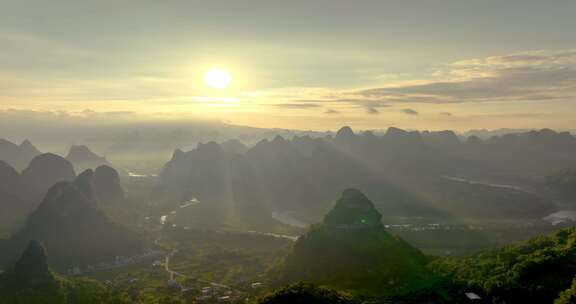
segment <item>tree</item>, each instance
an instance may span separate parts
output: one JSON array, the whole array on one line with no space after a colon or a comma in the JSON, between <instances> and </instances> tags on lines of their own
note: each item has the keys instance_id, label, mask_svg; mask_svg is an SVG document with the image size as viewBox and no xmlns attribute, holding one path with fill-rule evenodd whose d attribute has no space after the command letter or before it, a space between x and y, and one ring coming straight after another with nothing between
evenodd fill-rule
<instances>
[{"instance_id":1,"label":"tree","mask_svg":"<svg viewBox=\"0 0 576 304\"><path fill-rule=\"evenodd\" d=\"M354 304L358 303L348 295L326 288L304 283L295 283L297 284L290 285L275 291L257 300L256 304Z\"/></svg>"},{"instance_id":2,"label":"tree","mask_svg":"<svg viewBox=\"0 0 576 304\"><path fill-rule=\"evenodd\" d=\"M576 302L576 279L574 279L570 288L562 292L559 297L554 302L554 304L575 304Z\"/></svg>"}]
</instances>

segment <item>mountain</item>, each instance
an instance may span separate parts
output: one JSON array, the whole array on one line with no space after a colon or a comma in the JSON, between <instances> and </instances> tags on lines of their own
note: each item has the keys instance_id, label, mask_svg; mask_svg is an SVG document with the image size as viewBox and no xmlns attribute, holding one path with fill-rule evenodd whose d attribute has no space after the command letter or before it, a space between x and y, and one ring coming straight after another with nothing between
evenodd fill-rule
<instances>
[{"instance_id":1,"label":"mountain","mask_svg":"<svg viewBox=\"0 0 576 304\"><path fill-rule=\"evenodd\" d=\"M246 214L252 217L261 216L270 218L270 212L258 214L258 210L268 210L294 214L306 221L313 221L321 218L341 189L352 185L367 191L388 204L377 207L391 215L395 215L416 210L430 214L435 212L400 188L390 182L362 160L362 155L354 154L357 150L367 149L372 152L368 147L381 144L375 136L364 135L359 136L343 131L341 133L349 150L337 145L333 138L320 139L303 136L290 140L277 136L272 140L262 140L242 154L227 151L223 146L214 142L199 145L196 149L186 152L176 150L172 158L164 167L160 177L159 192L160 199L181 203L196 197L202 202L218 201L217 205L223 206L233 217L248 206L255 206ZM349 144L356 141L358 145Z\"/></svg>"},{"instance_id":2,"label":"mountain","mask_svg":"<svg viewBox=\"0 0 576 304\"><path fill-rule=\"evenodd\" d=\"M63 181L73 181L76 176L72 164L65 159L57 155L50 153L44 153L33 158L27 168L22 173L22 182L29 190L27 197L32 201L40 201L45 196L48 189L58 182Z\"/></svg>"},{"instance_id":3,"label":"mountain","mask_svg":"<svg viewBox=\"0 0 576 304\"><path fill-rule=\"evenodd\" d=\"M273 212L290 213L300 221L313 222L321 219L343 188L353 187L359 189L374 199L377 208L390 223L403 218L425 217L429 221L460 219L472 220L529 219L539 219L556 210L553 199L515 185L528 177L541 176L560 164L576 163L576 140L570 135L543 130L510 138L483 140L476 138L462 141L453 131L409 131L391 127L381 136L371 132L355 133L350 127L343 127L333 136L314 138L307 136L296 136L289 140L278 135L271 140L264 139L245 150L236 143L219 144L214 142L203 144L189 151L176 150L172 158L164 167L160 177L158 196L160 201L170 201L174 205L197 197L201 201L219 201L232 216L244 205L240 200L252 202L256 206L262 206Z\"/></svg>"},{"instance_id":4,"label":"mountain","mask_svg":"<svg viewBox=\"0 0 576 304\"><path fill-rule=\"evenodd\" d=\"M122 303L127 304L131 303L127 297L106 288L98 282L84 279L67 279L59 276L52 272L48 265L48 258L45 249L41 243L37 241L30 241L17 261L7 269L4 273L0 273L0 298L2 303L7 304L88 304L111 303Z\"/></svg>"},{"instance_id":5,"label":"mountain","mask_svg":"<svg viewBox=\"0 0 576 304\"><path fill-rule=\"evenodd\" d=\"M13 168L4 162L0 161L0 211L4 211L0 214L0 227L2 232L8 232L24 221L25 217L36 208L51 186L59 182L64 181L73 181L75 177L73 166L65 159L55 154L45 153L34 157L26 169L20 174ZM102 168L98 177L98 182L89 187L97 189L96 193L106 199L101 202L109 202L123 199L123 191L120 186L118 178L114 179L114 169L108 169Z\"/></svg>"},{"instance_id":6,"label":"mountain","mask_svg":"<svg viewBox=\"0 0 576 304\"><path fill-rule=\"evenodd\" d=\"M4 139L0 139L0 159L6 162L10 162L11 161L15 158L17 153L18 147L17 145L9 141Z\"/></svg>"},{"instance_id":7,"label":"mountain","mask_svg":"<svg viewBox=\"0 0 576 304\"><path fill-rule=\"evenodd\" d=\"M3 303L66 303L65 291L61 283L57 278L50 270L48 266L47 258L44 247L38 241L30 241L21 256L11 269L0 275L0 293Z\"/></svg>"},{"instance_id":8,"label":"mountain","mask_svg":"<svg viewBox=\"0 0 576 304\"><path fill-rule=\"evenodd\" d=\"M470 137L472 136L480 138L487 139L496 136L501 136L509 134L512 134L523 133L531 131L531 129L515 129L505 128L502 128L498 129L491 130L485 129L472 129L465 132L462 135L466 137Z\"/></svg>"},{"instance_id":9,"label":"mountain","mask_svg":"<svg viewBox=\"0 0 576 304\"><path fill-rule=\"evenodd\" d=\"M94 184L94 172L92 169L88 169L84 171L79 175L78 175L74 181L74 186L84 195L91 205L97 205L97 197L95 193Z\"/></svg>"},{"instance_id":10,"label":"mountain","mask_svg":"<svg viewBox=\"0 0 576 304\"><path fill-rule=\"evenodd\" d=\"M110 166L112 165L107 161L105 157L100 156L91 151L87 146L81 145L74 145L70 147L70 148L66 158L78 171L78 172L82 172L87 169L93 169L97 167L105 165Z\"/></svg>"},{"instance_id":11,"label":"mountain","mask_svg":"<svg viewBox=\"0 0 576 304\"><path fill-rule=\"evenodd\" d=\"M326 285L334 290L327 290L308 284L299 283L281 288L261 298L259 303L331 303L325 299L330 298L337 303L346 297L338 292L345 291L368 303L467 303L476 301L480 303L547 303L564 304L573 303L576 296L576 227L568 228L497 249L486 250L465 257L435 257L423 262L413 252L398 256L395 262L382 267L388 270L388 274L384 274L380 266L373 262L371 267L362 268L365 259L374 260L367 254L379 239L375 237L367 238L368 230L377 226L374 222L378 217L363 198L350 193L341 199L327 217L330 224L322 223L299 239L281 267L280 275L295 274L292 267L297 267L298 275L287 282L298 280ZM398 285L407 277L416 275L415 269L408 269L402 260L411 256L416 260L412 267L424 265L419 280L413 280L405 287L412 290L399 290ZM350 236L344 236L340 231L345 228L349 230L360 231L355 236L359 241L352 241ZM403 278L390 279L387 275L404 267ZM357 252L364 251L364 256L351 254L350 249L344 249L354 243ZM311 231L323 231L324 237L310 236ZM387 251L398 252L389 246L389 250L382 248L379 254L386 255ZM468 300L466 294L478 296L479 300ZM299 250L301 255L297 260L294 256ZM365 276L357 275L364 270ZM339 248L333 245L340 241ZM332 232L326 229L331 226Z\"/></svg>"},{"instance_id":12,"label":"mountain","mask_svg":"<svg viewBox=\"0 0 576 304\"><path fill-rule=\"evenodd\" d=\"M20 145L18 151L18 157L16 161L15 162L15 167L24 169L34 157L35 157L42 153L28 140L24 140Z\"/></svg>"},{"instance_id":13,"label":"mountain","mask_svg":"<svg viewBox=\"0 0 576 304\"><path fill-rule=\"evenodd\" d=\"M363 290L368 293L397 294L404 294L415 290L428 288L430 275L425 268L428 258L404 241L388 233L380 221L382 216L374 207L373 203L362 193L355 189L348 189L343 192L341 197L325 217L322 223L314 226L296 241L291 252L286 258L279 272L281 282L294 282L301 281L332 286L343 289Z\"/></svg>"},{"instance_id":14,"label":"mountain","mask_svg":"<svg viewBox=\"0 0 576 304\"><path fill-rule=\"evenodd\" d=\"M14 167L18 170L21 170L26 167L33 158L41 153L29 140L24 140L19 146L13 143L4 139L0 139L0 160L4 161Z\"/></svg>"},{"instance_id":15,"label":"mountain","mask_svg":"<svg viewBox=\"0 0 576 304\"><path fill-rule=\"evenodd\" d=\"M24 188L23 187L20 175L15 169L4 161L0 161L0 192L14 197L19 197L23 195Z\"/></svg>"},{"instance_id":16,"label":"mountain","mask_svg":"<svg viewBox=\"0 0 576 304\"><path fill-rule=\"evenodd\" d=\"M74 185L93 205L107 205L120 203L124 201L125 197L124 190L120 182L120 178L118 172L113 168L108 166L102 165L95 170L89 169L84 170L74 181Z\"/></svg>"},{"instance_id":17,"label":"mountain","mask_svg":"<svg viewBox=\"0 0 576 304\"><path fill-rule=\"evenodd\" d=\"M244 144L240 141L235 139L231 139L223 142L220 144L225 151L229 153L242 154L244 154L249 148Z\"/></svg>"},{"instance_id":18,"label":"mountain","mask_svg":"<svg viewBox=\"0 0 576 304\"><path fill-rule=\"evenodd\" d=\"M120 182L120 178L118 172L113 168L109 166L105 165L101 165L96 168L94 172L93 181L93 188L94 194L99 201L100 202L105 204L122 202L125 198L125 194Z\"/></svg>"},{"instance_id":19,"label":"mountain","mask_svg":"<svg viewBox=\"0 0 576 304\"><path fill-rule=\"evenodd\" d=\"M459 146L461 142L457 135L453 131L449 130L440 131L434 132L426 131L422 132L422 138L425 144L432 147L440 149L450 149Z\"/></svg>"},{"instance_id":20,"label":"mountain","mask_svg":"<svg viewBox=\"0 0 576 304\"><path fill-rule=\"evenodd\" d=\"M551 174L546 177L546 183L549 188L557 192L562 196L569 200L573 200L576 196L576 169L569 168L555 172Z\"/></svg>"},{"instance_id":21,"label":"mountain","mask_svg":"<svg viewBox=\"0 0 576 304\"><path fill-rule=\"evenodd\" d=\"M24 219L26 215L34 210L45 195L50 187L61 181L72 181L76 178L73 166L68 160L57 155L49 153L36 155L21 173L4 161L0 161L0 232L4 233L11 230ZM95 200L105 204L124 201L124 192L121 186L118 171L106 165L99 165L90 179L90 189L94 191ZM83 158L79 156L89 156L91 152L84 147L77 146L71 149L69 158L78 161L82 159L86 160L93 159L91 164L108 163L102 158ZM14 151L19 151L20 155L34 155L37 151L28 141L24 141L20 147L0 140L0 146L15 146ZM85 164L87 162L79 162Z\"/></svg>"},{"instance_id":22,"label":"mountain","mask_svg":"<svg viewBox=\"0 0 576 304\"><path fill-rule=\"evenodd\" d=\"M522 133L508 134L500 136L495 136L485 140L481 144L459 150L458 153L475 162L477 166L470 168L485 174L493 174L519 176L543 176L562 169L576 166L576 138L568 132L558 132L548 129L542 129Z\"/></svg>"},{"instance_id":23,"label":"mountain","mask_svg":"<svg viewBox=\"0 0 576 304\"><path fill-rule=\"evenodd\" d=\"M0 231L4 232L9 231L22 219L28 210L29 204L24 199L26 189L23 183L22 183L20 174L12 167L3 161L0 161Z\"/></svg>"},{"instance_id":24,"label":"mountain","mask_svg":"<svg viewBox=\"0 0 576 304\"><path fill-rule=\"evenodd\" d=\"M268 222L272 222L271 213L262 199L258 181L252 168L242 155L226 151L218 143L211 142L204 144L199 144L197 149L187 152L176 150L171 161L166 164L162 172L160 187L166 197L170 197L173 202L181 205L195 199L200 202L178 212L178 218L191 224L214 226L228 221L234 221L252 228L264 225Z\"/></svg>"},{"instance_id":25,"label":"mountain","mask_svg":"<svg viewBox=\"0 0 576 304\"><path fill-rule=\"evenodd\" d=\"M118 256L129 256L143 251L143 245L136 234L112 222L98 209L94 205L94 201L88 197L87 187L92 184L90 180L91 174L82 174L73 182L59 182L52 186L39 206L29 215L23 228L12 236L8 245L11 250L4 256L5 261L9 261L31 240L41 240L51 253L51 265L61 270L77 266L83 267L113 260Z\"/></svg>"}]
</instances>

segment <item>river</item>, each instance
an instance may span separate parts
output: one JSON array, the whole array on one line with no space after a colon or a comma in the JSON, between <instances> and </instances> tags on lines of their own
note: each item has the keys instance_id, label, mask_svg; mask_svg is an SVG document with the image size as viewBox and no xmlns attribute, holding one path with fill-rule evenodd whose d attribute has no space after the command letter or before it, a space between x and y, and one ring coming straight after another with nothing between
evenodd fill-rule
<instances>
[{"instance_id":1,"label":"river","mask_svg":"<svg viewBox=\"0 0 576 304\"><path fill-rule=\"evenodd\" d=\"M466 183L478 185L482 185L490 187L500 188L518 191L521 192L528 193L532 194L533 192L523 187L515 186L514 185L500 184L485 182L458 177L457 177L442 175L441 178L453 181Z\"/></svg>"}]
</instances>

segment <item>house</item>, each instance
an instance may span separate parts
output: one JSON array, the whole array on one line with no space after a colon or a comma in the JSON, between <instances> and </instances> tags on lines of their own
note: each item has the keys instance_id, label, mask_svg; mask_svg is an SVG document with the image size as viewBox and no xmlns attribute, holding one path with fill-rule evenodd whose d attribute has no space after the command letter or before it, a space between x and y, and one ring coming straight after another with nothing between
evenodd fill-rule
<instances>
[{"instance_id":1,"label":"house","mask_svg":"<svg viewBox=\"0 0 576 304\"><path fill-rule=\"evenodd\" d=\"M465 295L470 301L474 301L476 302L481 300L481 297L475 293L471 292L466 292Z\"/></svg>"}]
</instances>

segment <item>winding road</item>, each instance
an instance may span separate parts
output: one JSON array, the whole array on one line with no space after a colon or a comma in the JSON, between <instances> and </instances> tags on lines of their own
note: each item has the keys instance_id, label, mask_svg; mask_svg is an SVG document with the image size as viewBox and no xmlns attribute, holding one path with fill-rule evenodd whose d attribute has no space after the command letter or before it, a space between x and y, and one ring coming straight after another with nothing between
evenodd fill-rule
<instances>
[{"instance_id":1,"label":"winding road","mask_svg":"<svg viewBox=\"0 0 576 304\"><path fill-rule=\"evenodd\" d=\"M165 256L164 261L164 268L165 272L169 274L169 281L173 282L177 276L178 277L187 278L187 276L171 269L170 266L171 259L179 250L175 249ZM185 202L177 208L168 213L168 214L172 215L176 214L179 209L185 208L200 202L196 199L193 199ZM231 289L231 287L223 284L204 280L196 278L194 279L198 281L213 286L222 288ZM282 237L289 238L290 236L270 234L257 232L253 231L241 231L231 230L229 231L266 235L277 237ZM162 229L160 229L158 238L153 241L157 246L166 247L170 247L162 243L163 236L162 235ZM163 214L160 218L161 227L167 223L168 216Z\"/></svg>"}]
</instances>

